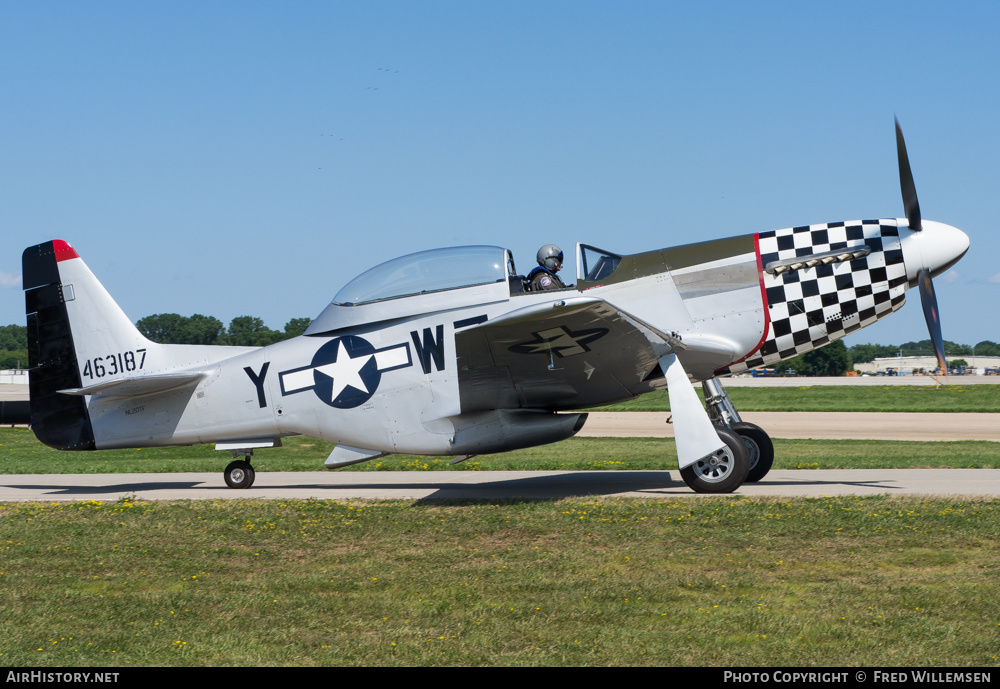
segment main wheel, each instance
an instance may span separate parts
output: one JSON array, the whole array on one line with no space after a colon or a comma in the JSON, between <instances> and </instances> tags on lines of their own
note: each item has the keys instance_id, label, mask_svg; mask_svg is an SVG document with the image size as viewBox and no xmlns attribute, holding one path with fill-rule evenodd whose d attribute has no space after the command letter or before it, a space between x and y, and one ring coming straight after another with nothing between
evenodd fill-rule
<instances>
[{"instance_id":1,"label":"main wheel","mask_svg":"<svg viewBox=\"0 0 1000 689\"><path fill-rule=\"evenodd\" d=\"M250 487L253 483L255 479L255 472L249 462L242 460L237 460L230 463L226 468L224 474L225 482L230 488L239 489L245 489Z\"/></svg>"},{"instance_id":2,"label":"main wheel","mask_svg":"<svg viewBox=\"0 0 1000 689\"><path fill-rule=\"evenodd\" d=\"M682 478L691 489L699 493L731 493L742 485L747 472L746 446L740 436L726 428L717 428L717 433L725 445L720 450L680 470Z\"/></svg>"},{"instance_id":3,"label":"main wheel","mask_svg":"<svg viewBox=\"0 0 1000 689\"><path fill-rule=\"evenodd\" d=\"M746 445L749 470L745 482L759 482L772 468L774 457L774 450L772 441L764 430L754 424L742 422L732 425L732 430L738 434Z\"/></svg>"}]
</instances>

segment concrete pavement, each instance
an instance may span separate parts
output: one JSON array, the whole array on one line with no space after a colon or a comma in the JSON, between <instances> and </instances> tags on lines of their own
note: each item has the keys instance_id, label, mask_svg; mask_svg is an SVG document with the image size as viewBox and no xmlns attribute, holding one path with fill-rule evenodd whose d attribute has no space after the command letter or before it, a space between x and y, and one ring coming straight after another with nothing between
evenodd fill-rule
<instances>
[{"instance_id":1,"label":"concrete pavement","mask_svg":"<svg viewBox=\"0 0 1000 689\"><path fill-rule=\"evenodd\" d=\"M677 471L493 471L439 472L258 472L255 484L250 490L234 490L226 488L220 471L213 473L10 475L0 476L0 501L113 501L129 495L141 500L226 499L392 499L411 500L434 499L551 499L605 497L635 497L656 498L699 497L685 485ZM728 497L812 497L885 494L894 495L1000 498L1000 469L866 469L858 470L774 470L760 483L746 484Z\"/></svg>"},{"instance_id":2,"label":"concrete pavement","mask_svg":"<svg viewBox=\"0 0 1000 689\"><path fill-rule=\"evenodd\" d=\"M630 471L380 472L259 472L254 487L246 492L226 488L219 472L201 473L50 475L0 475L0 501L58 501L115 500L124 496L153 500L236 498L405 499L499 499L566 498L596 496L656 497L696 495L684 484L677 471ZM883 494L1000 497L1000 470L984 469L774 470L761 483L744 485L734 496L810 496ZM1000 414L890 413L747 412L743 419L759 425L775 438L837 438L907 440L986 440L1000 442ZM592 412L580 436L669 437L673 434L665 412ZM795 386L816 384L817 379L733 379L753 383L791 381ZM908 379L837 379L836 384L861 380L886 384ZM28 391L10 389L0 391L18 399ZM980 382L989 377L964 377Z\"/></svg>"},{"instance_id":3,"label":"concrete pavement","mask_svg":"<svg viewBox=\"0 0 1000 689\"><path fill-rule=\"evenodd\" d=\"M930 441L985 440L1000 442L1000 414L980 413L912 413L826 412L741 412L742 420L761 426L772 438L805 439L868 439ZM673 437L673 426L666 423L669 412L592 412L578 435L586 437Z\"/></svg>"}]
</instances>

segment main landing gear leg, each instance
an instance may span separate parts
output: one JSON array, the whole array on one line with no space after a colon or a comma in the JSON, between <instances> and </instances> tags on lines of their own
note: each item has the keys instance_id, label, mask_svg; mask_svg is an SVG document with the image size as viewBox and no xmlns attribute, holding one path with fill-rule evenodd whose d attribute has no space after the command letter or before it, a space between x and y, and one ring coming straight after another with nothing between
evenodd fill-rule
<instances>
[{"instance_id":1,"label":"main landing gear leg","mask_svg":"<svg viewBox=\"0 0 1000 689\"><path fill-rule=\"evenodd\" d=\"M660 364L666 375L680 472L685 483L693 490L700 493L731 493L741 486L747 474L747 459L745 446L738 435L727 427L714 425L698 397L686 373L676 355L672 353L660 358Z\"/></svg>"},{"instance_id":2,"label":"main landing gear leg","mask_svg":"<svg viewBox=\"0 0 1000 689\"><path fill-rule=\"evenodd\" d=\"M718 378L714 378L701 382L709 415L714 425L719 428L729 428L741 438L746 447L749 468L745 482L759 482L769 471L773 465L774 455L773 443L765 431L754 424L743 422Z\"/></svg>"},{"instance_id":3,"label":"main landing gear leg","mask_svg":"<svg viewBox=\"0 0 1000 689\"><path fill-rule=\"evenodd\" d=\"M255 479L255 472L250 463L250 458L254 452L251 448L244 450L231 450L233 456L235 461L231 462L226 468L224 472L224 478L226 483L230 488L239 489L246 489L251 487ZM235 459L242 456L246 459Z\"/></svg>"}]
</instances>

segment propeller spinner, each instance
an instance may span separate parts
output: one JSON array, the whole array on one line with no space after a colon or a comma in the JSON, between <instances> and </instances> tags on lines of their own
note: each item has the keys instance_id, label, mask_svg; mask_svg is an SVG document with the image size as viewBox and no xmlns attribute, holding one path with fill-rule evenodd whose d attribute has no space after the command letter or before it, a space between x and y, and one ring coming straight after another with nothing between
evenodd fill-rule
<instances>
[{"instance_id":1,"label":"propeller spinner","mask_svg":"<svg viewBox=\"0 0 1000 689\"><path fill-rule=\"evenodd\" d=\"M895 124L900 182L901 190L908 227L911 232L900 238L909 282L918 285L925 319L941 371L947 372L940 318L932 277L940 274L952 266L965 254L969 247L969 238L965 233L951 226L936 222L922 220L904 139L898 120Z\"/></svg>"}]
</instances>

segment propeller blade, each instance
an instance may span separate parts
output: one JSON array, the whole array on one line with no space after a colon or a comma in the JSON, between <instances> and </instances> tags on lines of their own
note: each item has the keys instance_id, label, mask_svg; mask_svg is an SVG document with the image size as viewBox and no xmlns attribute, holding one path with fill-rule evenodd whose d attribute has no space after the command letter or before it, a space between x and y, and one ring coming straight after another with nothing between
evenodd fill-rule
<instances>
[{"instance_id":1,"label":"propeller blade","mask_svg":"<svg viewBox=\"0 0 1000 689\"><path fill-rule=\"evenodd\" d=\"M897 118L895 124L900 183L905 212L908 222L909 228L914 231L922 230L920 210L903 135Z\"/></svg>"},{"instance_id":2,"label":"propeller blade","mask_svg":"<svg viewBox=\"0 0 1000 689\"><path fill-rule=\"evenodd\" d=\"M943 373L947 374L947 364L945 359L942 332L937 301L930 274L927 269L923 269L918 274L917 280L925 319L939 365Z\"/></svg>"}]
</instances>

